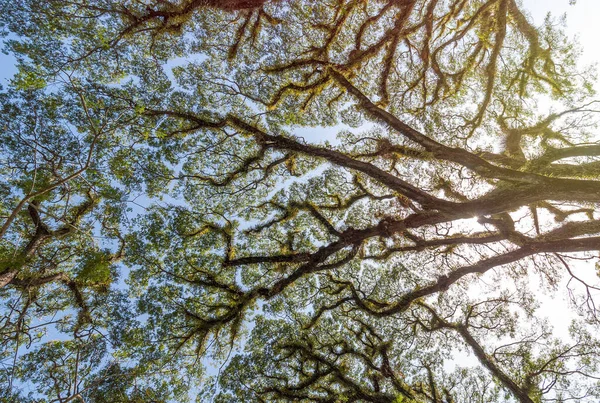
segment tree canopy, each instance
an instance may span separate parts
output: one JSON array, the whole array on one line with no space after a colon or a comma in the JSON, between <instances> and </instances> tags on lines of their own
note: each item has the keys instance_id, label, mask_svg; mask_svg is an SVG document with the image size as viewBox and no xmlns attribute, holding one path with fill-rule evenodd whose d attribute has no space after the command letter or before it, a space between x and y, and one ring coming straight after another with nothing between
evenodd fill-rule
<instances>
[{"instance_id":1,"label":"tree canopy","mask_svg":"<svg viewBox=\"0 0 600 403\"><path fill-rule=\"evenodd\" d=\"M560 21L550 16L538 27L518 0L68 0L0 0L5 49L16 57L18 72L0 94L0 216L0 398L7 402L376 402L411 403L508 402L592 402L600 399L600 312L598 308L600 232L600 149L593 71L578 64L579 47L566 36Z\"/></svg>"}]
</instances>

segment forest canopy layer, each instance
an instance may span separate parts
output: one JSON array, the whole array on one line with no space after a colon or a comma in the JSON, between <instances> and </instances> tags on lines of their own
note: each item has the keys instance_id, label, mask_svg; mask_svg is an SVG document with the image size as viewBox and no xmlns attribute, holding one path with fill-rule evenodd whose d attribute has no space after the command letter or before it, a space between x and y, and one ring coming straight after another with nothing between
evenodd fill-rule
<instances>
[{"instance_id":1,"label":"forest canopy layer","mask_svg":"<svg viewBox=\"0 0 600 403\"><path fill-rule=\"evenodd\" d=\"M560 20L550 17L537 26L519 0L0 0L0 23L7 51L17 59L17 72L0 94L0 401L7 402L388 402L392 403L593 402L600 400L600 325L598 268L600 245L600 149L593 73L578 63L579 48L565 36Z\"/></svg>"}]
</instances>

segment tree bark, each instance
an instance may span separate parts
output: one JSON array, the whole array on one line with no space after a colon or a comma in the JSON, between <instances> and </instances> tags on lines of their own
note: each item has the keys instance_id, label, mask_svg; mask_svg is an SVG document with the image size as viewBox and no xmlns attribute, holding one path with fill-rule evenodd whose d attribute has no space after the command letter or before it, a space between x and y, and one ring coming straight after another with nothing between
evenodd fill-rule
<instances>
[{"instance_id":1,"label":"tree bark","mask_svg":"<svg viewBox=\"0 0 600 403\"><path fill-rule=\"evenodd\" d=\"M8 269L1 273L0 274L0 288L2 288L6 286L11 283L18 273L20 271L16 269Z\"/></svg>"},{"instance_id":2,"label":"tree bark","mask_svg":"<svg viewBox=\"0 0 600 403\"><path fill-rule=\"evenodd\" d=\"M262 7L268 0L205 0L205 6L220 9L226 11L230 11L249 10L256 9Z\"/></svg>"}]
</instances>

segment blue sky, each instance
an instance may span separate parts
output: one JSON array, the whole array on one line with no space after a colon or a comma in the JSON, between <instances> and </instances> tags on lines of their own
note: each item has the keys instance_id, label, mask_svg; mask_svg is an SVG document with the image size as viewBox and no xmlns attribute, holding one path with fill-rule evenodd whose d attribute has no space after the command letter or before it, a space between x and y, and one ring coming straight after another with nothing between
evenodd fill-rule
<instances>
[{"instance_id":1,"label":"blue sky","mask_svg":"<svg viewBox=\"0 0 600 403\"><path fill-rule=\"evenodd\" d=\"M566 30L569 37L577 39L583 50L581 61L582 65L600 64L600 24L597 19L600 15L600 0L577 0L576 5L570 5L568 0L522 0L524 7L528 10L536 25L541 24L549 11L557 18L566 14ZM0 54L0 83L4 86L16 71L14 67L15 59L11 55ZM541 309L547 312L547 316L557 316L551 314L564 310L564 305L557 301L556 304L547 304ZM314 129L293 130L295 133L309 138L313 135ZM555 325L558 329L566 330L567 320ZM600 85L596 84L596 88L600 92Z\"/></svg>"},{"instance_id":2,"label":"blue sky","mask_svg":"<svg viewBox=\"0 0 600 403\"><path fill-rule=\"evenodd\" d=\"M600 62L600 23L597 21L600 16L600 0L576 0L575 4L571 5L569 0L522 0L522 3L529 12L536 24L541 24L549 11L553 16L558 17L566 14L567 31L568 35L572 38L576 37L583 48L583 53L580 61L585 65L587 65ZM6 84L8 79L15 73L14 63L15 61L14 57L0 53L0 84ZM600 85L595 87L600 89Z\"/></svg>"},{"instance_id":3,"label":"blue sky","mask_svg":"<svg viewBox=\"0 0 600 403\"><path fill-rule=\"evenodd\" d=\"M15 66L14 68L15 60L11 55L0 54L0 83L3 87L7 83L8 79L13 76L16 71Z\"/></svg>"}]
</instances>

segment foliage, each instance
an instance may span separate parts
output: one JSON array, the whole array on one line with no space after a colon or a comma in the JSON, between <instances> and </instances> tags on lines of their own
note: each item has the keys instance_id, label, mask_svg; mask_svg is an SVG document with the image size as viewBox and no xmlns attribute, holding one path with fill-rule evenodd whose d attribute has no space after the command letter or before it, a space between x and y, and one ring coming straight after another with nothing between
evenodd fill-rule
<instances>
[{"instance_id":1,"label":"foliage","mask_svg":"<svg viewBox=\"0 0 600 403\"><path fill-rule=\"evenodd\" d=\"M408 402L595 401L600 398L598 280L593 268L600 246L600 167L592 73L576 64L579 51L552 17L536 27L516 0L441 1L437 0L214 1L0 0L7 50L17 56L19 72L1 96L1 193L0 296L3 301L0 338L4 394L34 401L138 402L205 401ZM568 328L543 308L550 297L560 302L572 324Z\"/></svg>"}]
</instances>

